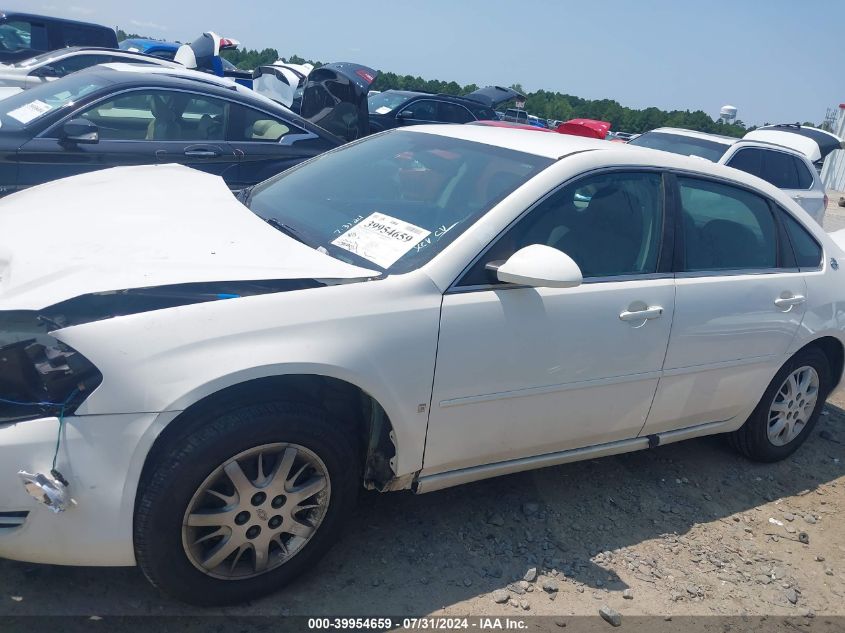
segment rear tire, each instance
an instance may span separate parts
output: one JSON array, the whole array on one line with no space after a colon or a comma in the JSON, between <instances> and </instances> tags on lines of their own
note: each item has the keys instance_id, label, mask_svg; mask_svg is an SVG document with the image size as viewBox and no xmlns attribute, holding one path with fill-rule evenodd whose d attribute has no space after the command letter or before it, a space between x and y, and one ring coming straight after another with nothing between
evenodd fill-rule
<instances>
[{"instance_id":1,"label":"rear tire","mask_svg":"<svg viewBox=\"0 0 845 633\"><path fill-rule=\"evenodd\" d=\"M830 364L826 355L818 347L809 347L800 351L787 361L771 381L759 403L743 426L729 436L731 443L740 453L753 460L763 462L775 462L788 457L807 439L817 421L832 384Z\"/></svg>"},{"instance_id":2,"label":"rear tire","mask_svg":"<svg viewBox=\"0 0 845 633\"><path fill-rule=\"evenodd\" d=\"M138 564L152 584L179 600L198 605L225 605L252 600L272 592L314 567L334 542L356 501L362 471L354 436L343 424L332 423L323 410L296 403L271 402L243 406L208 418L189 421L190 432L182 434L157 454L139 491L134 528L135 553Z\"/></svg>"}]
</instances>

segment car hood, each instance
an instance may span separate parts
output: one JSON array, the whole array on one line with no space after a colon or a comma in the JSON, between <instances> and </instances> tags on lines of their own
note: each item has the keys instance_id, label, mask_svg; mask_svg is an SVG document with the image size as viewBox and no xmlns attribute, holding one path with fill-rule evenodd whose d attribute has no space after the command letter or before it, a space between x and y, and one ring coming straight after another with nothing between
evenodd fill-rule
<instances>
[{"instance_id":1,"label":"car hood","mask_svg":"<svg viewBox=\"0 0 845 633\"><path fill-rule=\"evenodd\" d=\"M48 183L8 196L0 202L0 310L38 310L81 295L142 288L235 281L282 280L342 280L373 277L380 273L343 263L278 232L235 199L221 178L178 165L109 168Z\"/></svg>"}]
</instances>

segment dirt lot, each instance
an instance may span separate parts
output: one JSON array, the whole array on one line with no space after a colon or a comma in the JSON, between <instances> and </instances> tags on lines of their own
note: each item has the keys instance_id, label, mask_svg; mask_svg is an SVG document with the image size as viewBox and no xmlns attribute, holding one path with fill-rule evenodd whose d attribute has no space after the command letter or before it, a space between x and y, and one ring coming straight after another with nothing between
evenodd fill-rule
<instances>
[{"instance_id":1,"label":"dirt lot","mask_svg":"<svg viewBox=\"0 0 845 633\"><path fill-rule=\"evenodd\" d=\"M313 572L279 594L243 607L211 611L228 615L404 615L409 614L496 615L594 615L606 604L624 615L795 615L806 624L815 616L845 615L845 390L833 396L811 437L792 459L773 465L752 464L735 454L721 438L705 438L648 451L519 474L423 496L364 494L342 540ZM0 561L0 615L74 614L87 616L193 614L201 612L158 595L136 569L61 568ZM827 229L845 228L845 209L834 206L840 195L833 193Z\"/></svg>"},{"instance_id":2,"label":"dirt lot","mask_svg":"<svg viewBox=\"0 0 845 633\"><path fill-rule=\"evenodd\" d=\"M708 438L622 456L563 466L496 479L424 496L365 494L343 539L313 572L280 594L243 607L221 610L226 614L504 614L593 615L606 603L624 615L743 614L845 614L845 530L842 526L845 487L845 392L838 392L805 446L792 459L773 465L752 464L735 454L720 438ZM0 561L0 614L71 614L104 616L124 614L194 614L200 612L158 595L135 569L62 568ZM518 583L532 567L540 573L536 582ZM505 590L509 604L496 604L497 590ZM802 531L810 538L808 546L797 541Z\"/></svg>"}]
</instances>

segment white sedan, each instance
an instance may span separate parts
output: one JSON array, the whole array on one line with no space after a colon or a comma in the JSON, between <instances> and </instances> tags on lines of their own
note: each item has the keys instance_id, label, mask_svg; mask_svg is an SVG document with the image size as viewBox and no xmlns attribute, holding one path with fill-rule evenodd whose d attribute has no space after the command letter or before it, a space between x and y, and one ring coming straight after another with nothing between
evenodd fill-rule
<instances>
[{"instance_id":1,"label":"white sedan","mask_svg":"<svg viewBox=\"0 0 845 633\"><path fill-rule=\"evenodd\" d=\"M12 64L0 64L0 95L10 96L12 89L25 90L92 66L109 63L127 63L174 68L183 68L182 65L163 59L141 53L98 47L67 47L62 49L50 51Z\"/></svg>"},{"instance_id":2,"label":"white sedan","mask_svg":"<svg viewBox=\"0 0 845 633\"><path fill-rule=\"evenodd\" d=\"M70 565L139 565L154 585L185 601L210 605L248 600L275 589L315 565L338 535L361 487L422 493L502 474L648 448L708 434L728 433L738 450L756 461L782 460L805 441L843 370L845 276L840 248L794 201L770 184L740 171L668 153L575 137L478 126L426 126L383 133L334 150L233 197L219 178L174 165L111 169L48 183L0 200L0 557Z\"/></svg>"}]
</instances>

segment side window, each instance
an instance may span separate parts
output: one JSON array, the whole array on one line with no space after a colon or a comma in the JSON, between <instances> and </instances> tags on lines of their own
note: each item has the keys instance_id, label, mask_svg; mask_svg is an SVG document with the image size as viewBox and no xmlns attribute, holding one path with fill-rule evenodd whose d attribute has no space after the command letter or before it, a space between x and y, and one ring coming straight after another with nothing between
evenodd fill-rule
<instances>
[{"instance_id":1,"label":"side window","mask_svg":"<svg viewBox=\"0 0 845 633\"><path fill-rule=\"evenodd\" d=\"M792 160L794 161L796 170L798 175L798 184L797 189L808 189L812 187L814 179L808 168L806 162L793 155Z\"/></svg>"},{"instance_id":2,"label":"side window","mask_svg":"<svg viewBox=\"0 0 845 633\"><path fill-rule=\"evenodd\" d=\"M260 111L238 105L231 105L233 123L228 140L233 141L245 141L276 142L292 131L300 133L300 130L292 128L286 123Z\"/></svg>"},{"instance_id":3,"label":"side window","mask_svg":"<svg viewBox=\"0 0 845 633\"><path fill-rule=\"evenodd\" d=\"M402 108L402 111L406 111L410 110L413 114L408 118L419 120L437 122L437 102L426 99L413 102L406 107Z\"/></svg>"},{"instance_id":4,"label":"side window","mask_svg":"<svg viewBox=\"0 0 845 633\"><path fill-rule=\"evenodd\" d=\"M689 178L678 178L682 208L682 222L684 253L684 271L713 271L737 269L761 269L777 267L777 234L775 222L767 202L762 198L746 191L727 185Z\"/></svg>"},{"instance_id":5,"label":"side window","mask_svg":"<svg viewBox=\"0 0 845 633\"><path fill-rule=\"evenodd\" d=\"M822 260L822 248L805 228L787 212L783 209L779 209L781 220L785 227L791 243L798 266L802 269L817 269L821 266Z\"/></svg>"},{"instance_id":6,"label":"side window","mask_svg":"<svg viewBox=\"0 0 845 633\"><path fill-rule=\"evenodd\" d=\"M60 25L61 30L63 34L63 41L65 46L102 46L109 47L113 46L112 38L109 37L109 33L104 29L93 28L82 25L77 25L64 23Z\"/></svg>"},{"instance_id":7,"label":"side window","mask_svg":"<svg viewBox=\"0 0 845 633\"><path fill-rule=\"evenodd\" d=\"M764 169L763 178L775 186L782 189L800 189L799 180L794 157L787 153L776 151L765 151L764 162Z\"/></svg>"},{"instance_id":8,"label":"side window","mask_svg":"<svg viewBox=\"0 0 845 633\"><path fill-rule=\"evenodd\" d=\"M47 50L47 30L44 24L31 22L27 20L13 19L0 23L0 50L9 52L26 49Z\"/></svg>"},{"instance_id":9,"label":"side window","mask_svg":"<svg viewBox=\"0 0 845 633\"><path fill-rule=\"evenodd\" d=\"M489 261L505 260L518 250L531 244L543 244L564 251L578 264L585 278L654 273L657 269L663 223L661 176L655 173L614 172L586 177L559 189L542 201L514 226L501 236L458 284L464 286L498 283L484 268Z\"/></svg>"},{"instance_id":10,"label":"side window","mask_svg":"<svg viewBox=\"0 0 845 633\"><path fill-rule=\"evenodd\" d=\"M441 101L439 104L439 115L438 119L443 122L450 123L466 123L475 120L471 113L463 106L449 102Z\"/></svg>"},{"instance_id":11,"label":"side window","mask_svg":"<svg viewBox=\"0 0 845 633\"><path fill-rule=\"evenodd\" d=\"M173 61L175 55L175 51L169 50L153 50L147 53L152 56L167 60Z\"/></svg>"},{"instance_id":12,"label":"side window","mask_svg":"<svg viewBox=\"0 0 845 633\"><path fill-rule=\"evenodd\" d=\"M57 72L59 77L96 65L111 62L113 58L107 55L72 55L50 64Z\"/></svg>"},{"instance_id":13,"label":"side window","mask_svg":"<svg viewBox=\"0 0 845 633\"><path fill-rule=\"evenodd\" d=\"M763 178L763 156L764 152L758 149L750 148L745 149L740 149L727 163L727 165L758 177Z\"/></svg>"},{"instance_id":14,"label":"side window","mask_svg":"<svg viewBox=\"0 0 845 633\"><path fill-rule=\"evenodd\" d=\"M98 125L101 139L116 140L202 141L209 140L224 140L228 105L224 101L202 95L193 95L188 93L157 91L133 91L96 104L80 115Z\"/></svg>"}]
</instances>

